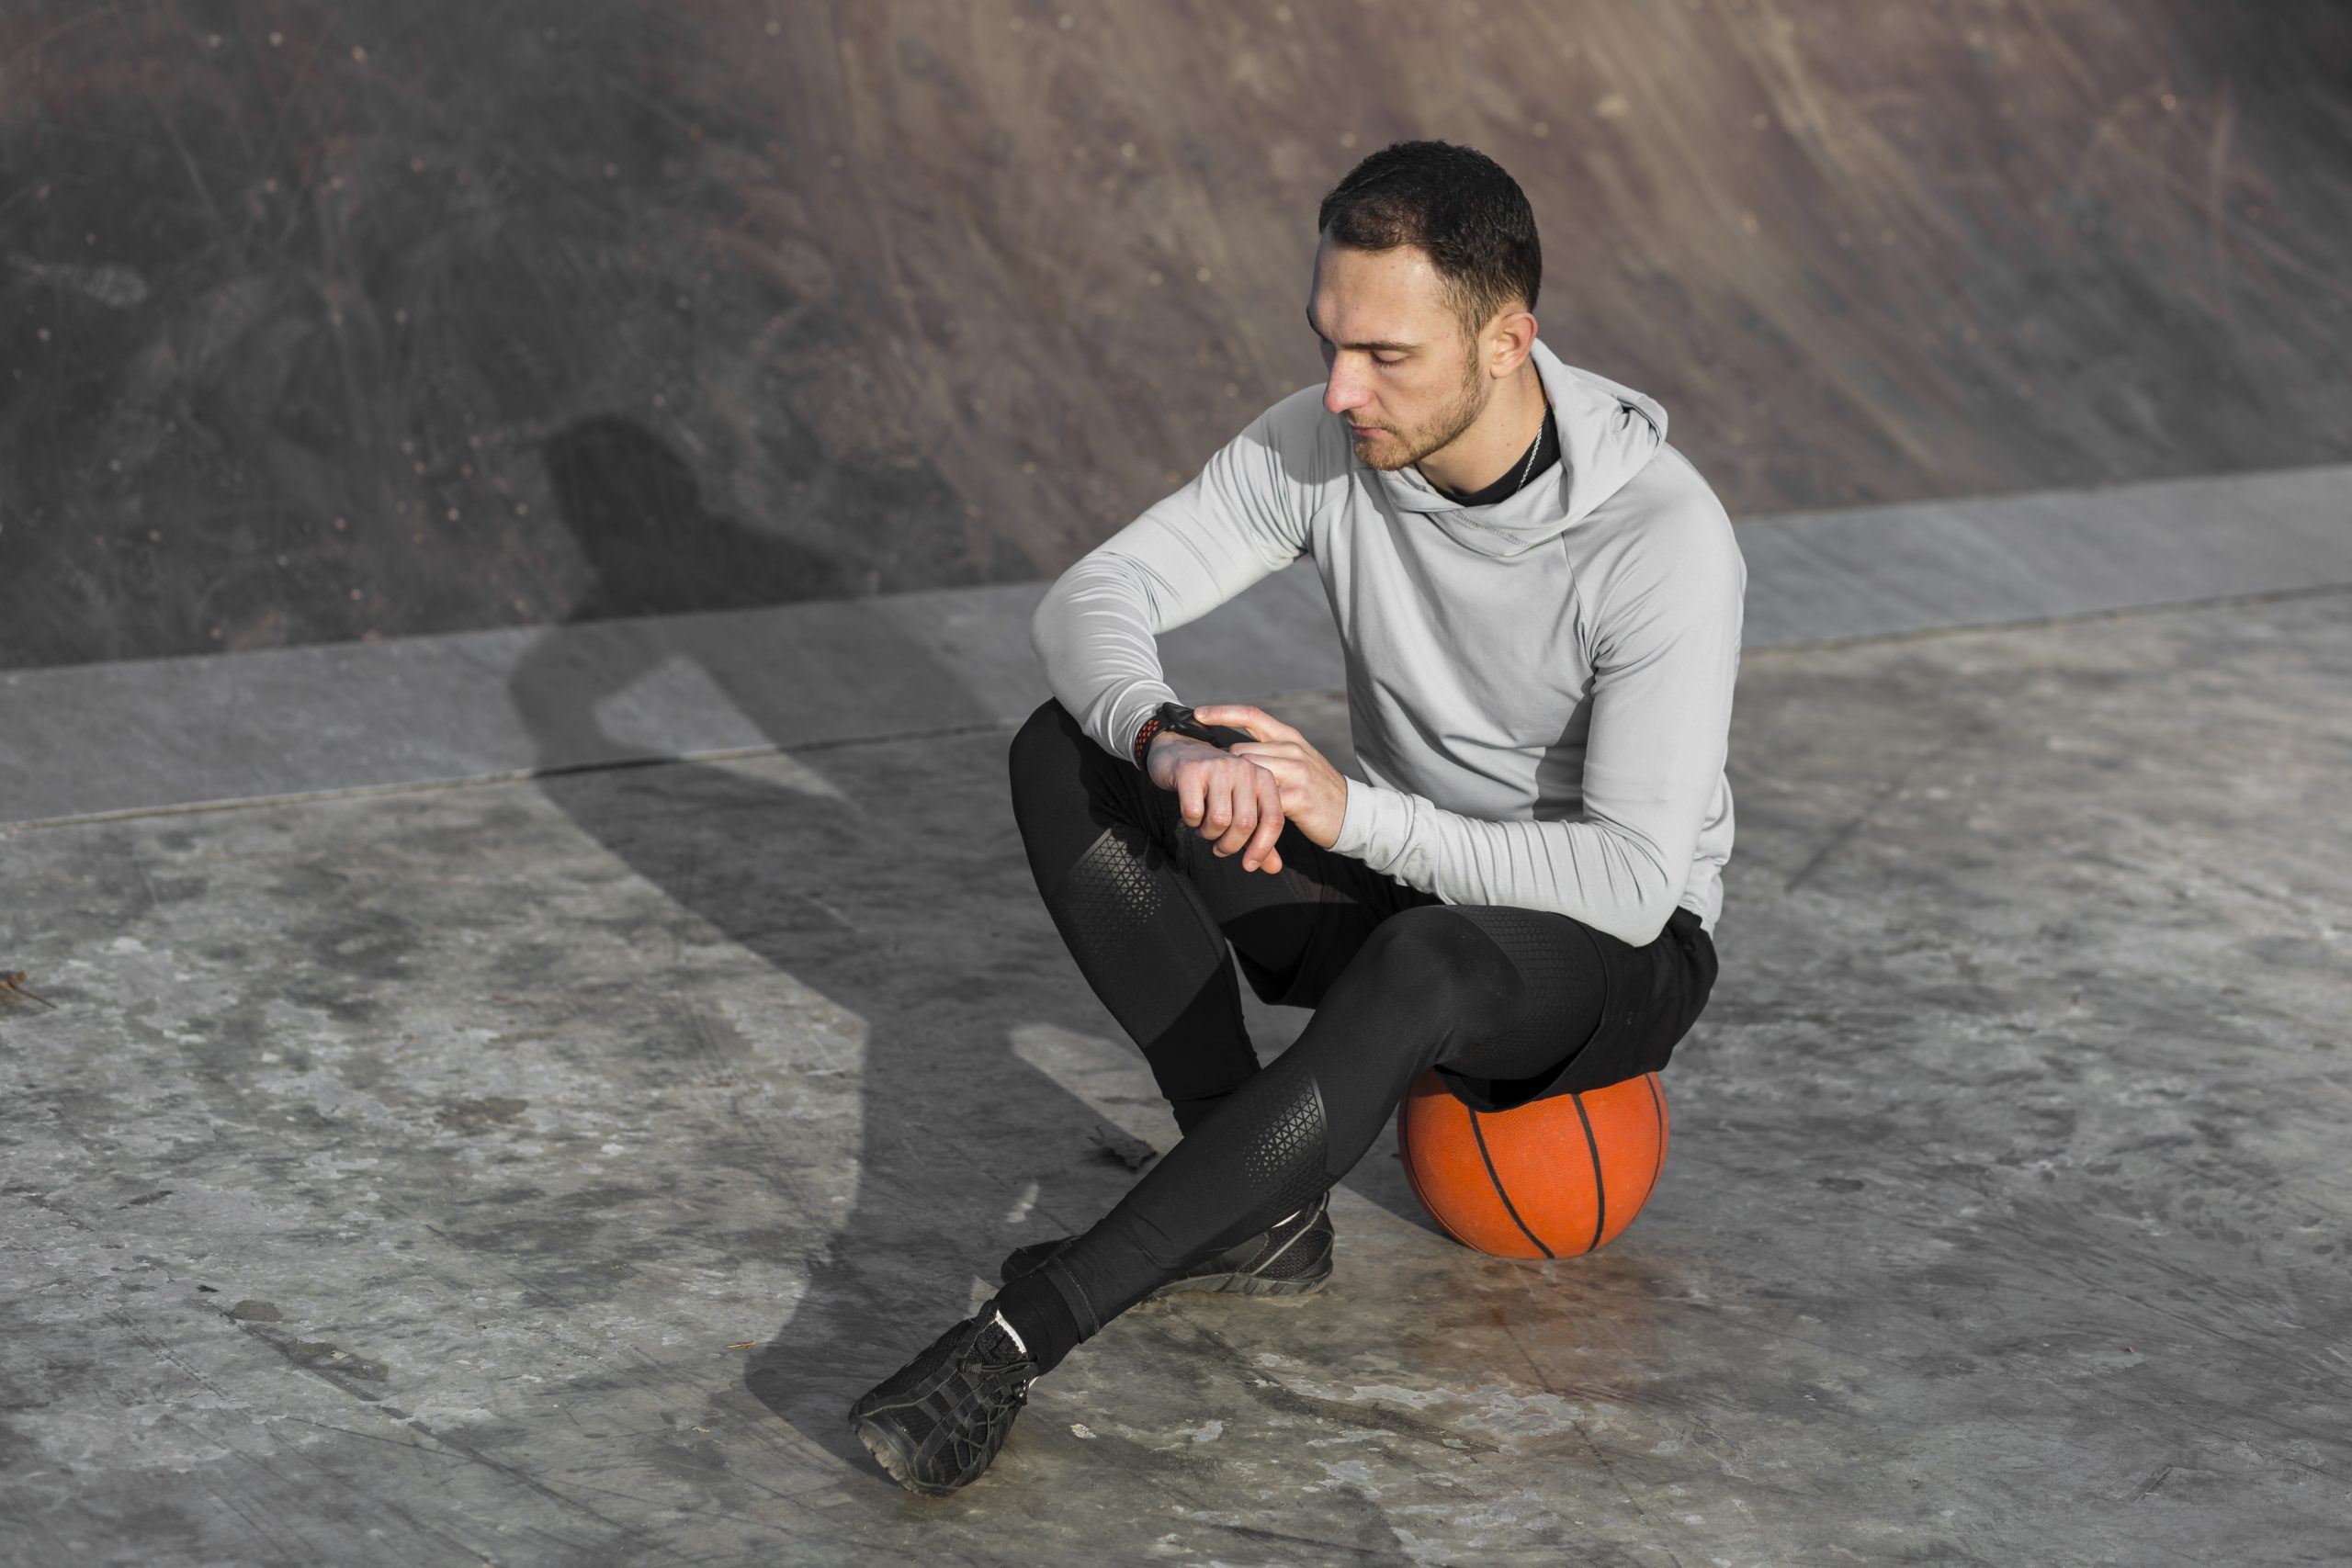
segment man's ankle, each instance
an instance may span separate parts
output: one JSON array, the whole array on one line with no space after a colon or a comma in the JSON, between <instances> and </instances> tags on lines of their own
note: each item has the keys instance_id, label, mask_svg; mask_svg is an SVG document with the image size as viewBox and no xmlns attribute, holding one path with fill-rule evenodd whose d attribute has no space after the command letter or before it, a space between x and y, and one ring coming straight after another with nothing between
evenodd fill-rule
<instances>
[{"instance_id":1,"label":"man's ankle","mask_svg":"<svg viewBox=\"0 0 2352 1568\"><path fill-rule=\"evenodd\" d=\"M1052 1371L1083 1339L1080 1326L1067 1302L1041 1269L1017 1278L1002 1286L991 1304L1042 1372Z\"/></svg>"}]
</instances>

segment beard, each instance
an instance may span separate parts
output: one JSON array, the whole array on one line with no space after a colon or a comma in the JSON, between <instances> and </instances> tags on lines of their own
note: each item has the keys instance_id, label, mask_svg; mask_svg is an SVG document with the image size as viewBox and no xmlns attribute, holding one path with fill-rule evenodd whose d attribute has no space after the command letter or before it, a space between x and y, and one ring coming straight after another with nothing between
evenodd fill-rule
<instances>
[{"instance_id":1,"label":"beard","mask_svg":"<svg viewBox=\"0 0 2352 1568\"><path fill-rule=\"evenodd\" d=\"M1378 434L1368 438L1350 434L1356 457L1376 470L1392 471L1407 468L1453 443L1485 412L1494 389L1472 365L1453 398L1421 423L1407 430L1381 427Z\"/></svg>"}]
</instances>

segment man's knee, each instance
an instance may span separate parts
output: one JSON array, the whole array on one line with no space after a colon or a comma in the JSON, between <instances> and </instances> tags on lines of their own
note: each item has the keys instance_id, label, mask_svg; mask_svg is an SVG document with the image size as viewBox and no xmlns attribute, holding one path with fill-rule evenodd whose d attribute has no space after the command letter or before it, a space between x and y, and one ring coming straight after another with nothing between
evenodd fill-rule
<instances>
[{"instance_id":1,"label":"man's knee","mask_svg":"<svg viewBox=\"0 0 2352 1568\"><path fill-rule=\"evenodd\" d=\"M1401 1004L1421 1007L1451 1020L1488 1013L1510 998L1517 981L1508 959L1476 924L1451 906L1429 905L1401 910L1375 927L1351 966L1367 965L1374 983Z\"/></svg>"},{"instance_id":2,"label":"man's knee","mask_svg":"<svg viewBox=\"0 0 2352 1568\"><path fill-rule=\"evenodd\" d=\"M1049 698L1034 711L1012 739L1008 752L1009 768L1016 788L1027 777L1034 777L1038 770L1064 765L1078 746L1092 744L1057 699Z\"/></svg>"}]
</instances>

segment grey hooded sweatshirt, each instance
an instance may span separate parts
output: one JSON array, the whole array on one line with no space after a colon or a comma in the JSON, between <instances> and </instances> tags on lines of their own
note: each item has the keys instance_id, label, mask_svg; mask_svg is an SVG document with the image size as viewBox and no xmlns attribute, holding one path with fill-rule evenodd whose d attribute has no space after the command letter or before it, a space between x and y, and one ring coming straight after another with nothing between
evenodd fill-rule
<instances>
[{"instance_id":1,"label":"grey hooded sweatshirt","mask_svg":"<svg viewBox=\"0 0 2352 1568\"><path fill-rule=\"evenodd\" d=\"M1201 474L1068 569L1036 609L1032 636L1055 695L1100 745L1126 760L1142 722L1175 694L1163 679L1154 637L1198 617L1306 553L1314 558L1344 647L1352 738L1362 778L1349 778L1344 819L1332 849L1450 903L1508 905L1563 913L1636 946L1652 941L1679 904L1713 929L1735 825L1724 763L1741 633L1745 570L1725 511L1690 463L1665 441L1667 413L1648 397L1562 362L1539 340L1531 355L1557 421L1562 459L1502 502L1465 509L1410 468L1381 472L1356 460L1343 421L1322 409L1322 386L1305 387L1267 410L1210 459Z\"/></svg>"}]
</instances>

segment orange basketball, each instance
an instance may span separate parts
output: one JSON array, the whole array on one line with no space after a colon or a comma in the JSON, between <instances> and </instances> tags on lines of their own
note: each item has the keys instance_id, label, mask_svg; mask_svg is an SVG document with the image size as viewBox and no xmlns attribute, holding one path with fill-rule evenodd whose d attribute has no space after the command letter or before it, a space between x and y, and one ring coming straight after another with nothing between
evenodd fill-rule
<instances>
[{"instance_id":1,"label":"orange basketball","mask_svg":"<svg viewBox=\"0 0 2352 1568\"><path fill-rule=\"evenodd\" d=\"M1653 1192L1667 1152L1668 1120L1661 1087L1655 1073L1581 1094L1557 1094L1503 1112L1476 1112L1456 1098L1433 1070L1418 1077L1399 1109L1398 1143L1406 1171L1418 1198L1448 1233L1468 1247L1493 1255L1526 1258L1576 1256L1595 1249L1623 1232Z\"/></svg>"}]
</instances>

